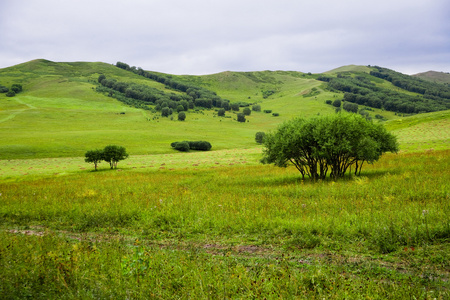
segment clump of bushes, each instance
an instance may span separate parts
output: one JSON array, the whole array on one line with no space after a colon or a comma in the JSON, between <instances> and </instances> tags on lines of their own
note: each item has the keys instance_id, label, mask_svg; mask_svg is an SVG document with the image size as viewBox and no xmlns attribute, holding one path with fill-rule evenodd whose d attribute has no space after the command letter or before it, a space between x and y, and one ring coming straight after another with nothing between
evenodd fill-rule
<instances>
[{"instance_id":1,"label":"clump of bushes","mask_svg":"<svg viewBox=\"0 0 450 300\"><path fill-rule=\"evenodd\" d=\"M180 142L175 142L171 143L171 147L178 151L187 152L190 150L207 151L209 151L212 147L212 146L209 142L205 141L182 141Z\"/></svg>"}]
</instances>

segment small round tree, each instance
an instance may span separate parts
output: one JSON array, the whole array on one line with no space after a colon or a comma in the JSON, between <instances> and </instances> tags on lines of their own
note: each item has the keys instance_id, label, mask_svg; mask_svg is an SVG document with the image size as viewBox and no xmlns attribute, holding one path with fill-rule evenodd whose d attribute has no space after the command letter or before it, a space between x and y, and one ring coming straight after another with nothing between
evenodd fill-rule
<instances>
[{"instance_id":1,"label":"small round tree","mask_svg":"<svg viewBox=\"0 0 450 300\"><path fill-rule=\"evenodd\" d=\"M243 114L247 116L249 116L251 113L251 109L249 107L245 107L243 110Z\"/></svg>"},{"instance_id":2,"label":"small round tree","mask_svg":"<svg viewBox=\"0 0 450 300\"><path fill-rule=\"evenodd\" d=\"M260 144L262 144L264 141L265 137L265 133L263 132L257 132L255 135L255 141Z\"/></svg>"},{"instance_id":3,"label":"small round tree","mask_svg":"<svg viewBox=\"0 0 450 300\"><path fill-rule=\"evenodd\" d=\"M337 99L333 101L332 105L335 107L341 107L341 100Z\"/></svg>"},{"instance_id":4,"label":"small round tree","mask_svg":"<svg viewBox=\"0 0 450 300\"><path fill-rule=\"evenodd\" d=\"M225 116L225 109L224 108L220 108L218 111L218 116L222 116L221 117Z\"/></svg>"},{"instance_id":5,"label":"small round tree","mask_svg":"<svg viewBox=\"0 0 450 300\"><path fill-rule=\"evenodd\" d=\"M92 163L94 163L95 171L97 171L98 164L103 160L103 151L98 149L96 150L90 150L85 153L85 162Z\"/></svg>"},{"instance_id":6,"label":"small round tree","mask_svg":"<svg viewBox=\"0 0 450 300\"><path fill-rule=\"evenodd\" d=\"M237 121L240 122L246 122L246 119L244 114L242 113L238 113L237 116Z\"/></svg>"},{"instance_id":7,"label":"small round tree","mask_svg":"<svg viewBox=\"0 0 450 300\"><path fill-rule=\"evenodd\" d=\"M161 116L166 117L168 117L170 115L170 111L169 107L163 107L161 110Z\"/></svg>"},{"instance_id":8,"label":"small round tree","mask_svg":"<svg viewBox=\"0 0 450 300\"><path fill-rule=\"evenodd\" d=\"M183 112L179 112L178 116L178 120L180 121L184 121L186 118L186 114Z\"/></svg>"},{"instance_id":9,"label":"small round tree","mask_svg":"<svg viewBox=\"0 0 450 300\"><path fill-rule=\"evenodd\" d=\"M117 165L118 161L126 159L129 155L124 147L115 145L109 145L104 148L103 153L103 160L104 160L110 164L111 169L116 168L117 168Z\"/></svg>"}]
</instances>

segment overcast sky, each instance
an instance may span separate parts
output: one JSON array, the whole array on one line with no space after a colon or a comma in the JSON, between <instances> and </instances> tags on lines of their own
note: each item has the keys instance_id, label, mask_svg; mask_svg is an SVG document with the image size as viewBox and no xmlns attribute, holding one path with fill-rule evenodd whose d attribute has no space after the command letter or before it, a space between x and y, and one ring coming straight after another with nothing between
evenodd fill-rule
<instances>
[{"instance_id":1,"label":"overcast sky","mask_svg":"<svg viewBox=\"0 0 450 300\"><path fill-rule=\"evenodd\" d=\"M348 64L384 66L407 74L413 74L430 70L450 72L450 0L225 0L103 0L0 0L0 69L39 58L60 62L85 61L99 61L113 64L119 61L148 70L177 74L208 74L227 71L289 70L318 73Z\"/></svg>"}]
</instances>

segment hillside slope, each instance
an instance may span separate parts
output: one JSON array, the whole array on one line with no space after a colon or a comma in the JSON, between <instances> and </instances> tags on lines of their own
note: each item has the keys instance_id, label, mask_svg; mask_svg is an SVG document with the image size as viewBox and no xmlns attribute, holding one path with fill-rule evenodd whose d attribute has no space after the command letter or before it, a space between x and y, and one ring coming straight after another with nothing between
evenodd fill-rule
<instances>
[{"instance_id":1,"label":"hillside slope","mask_svg":"<svg viewBox=\"0 0 450 300\"><path fill-rule=\"evenodd\" d=\"M421 78L421 79L433 82L448 84L450 84L450 73L439 72L433 71L426 71L428 72L419 73L412 76L414 77Z\"/></svg>"},{"instance_id":2,"label":"hillside slope","mask_svg":"<svg viewBox=\"0 0 450 300\"><path fill-rule=\"evenodd\" d=\"M187 83L210 90L223 99L252 105L257 104L261 106L261 112L252 111L244 124L236 121L236 112L227 111L225 117L217 117L217 108L209 109L199 107L187 110L185 122L178 121L176 113L168 117L161 117L161 111L156 110L154 103L148 103L146 111L127 105L106 94L95 91L100 86L98 79L101 74L118 82L155 88L168 95L184 93L172 89L162 82L148 79L132 71L122 69L110 64L84 62L58 63L45 60L36 60L0 70L0 85L22 84L24 90L13 98L0 93L0 159L14 158L61 157L83 156L87 150L104 147L109 144L123 145L133 154L172 153L170 142L181 140L208 140L213 146L212 150L259 147L254 140L255 132L273 130L283 121L296 116L308 117L334 113L335 107L324 102L343 98L344 93L336 90L330 90L326 82L317 80L320 75L286 71L240 72L225 72L202 76L180 76L158 73L172 80ZM326 76L369 76L371 81L392 90L400 90L390 83L367 75L371 68L358 66L348 66L333 70ZM366 110L373 118L377 115L387 120L395 120L402 116L376 108Z\"/></svg>"}]
</instances>

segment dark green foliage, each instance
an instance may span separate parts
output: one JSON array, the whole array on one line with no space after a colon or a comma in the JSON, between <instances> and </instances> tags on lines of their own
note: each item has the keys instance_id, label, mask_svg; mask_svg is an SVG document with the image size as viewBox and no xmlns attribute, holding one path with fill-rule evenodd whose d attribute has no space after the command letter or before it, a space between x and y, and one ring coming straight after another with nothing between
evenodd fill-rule
<instances>
[{"instance_id":1,"label":"dark green foliage","mask_svg":"<svg viewBox=\"0 0 450 300\"><path fill-rule=\"evenodd\" d=\"M298 169L304 179L307 174L312 180L325 179L329 170L331 178L336 179L344 176L348 169L354 166L355 174L359 174L364 162L372 163L376 161L386 152L398 152L397 139L392 135L381 125L370 122L359 115L343 114L337 114L332 116L311 119L307 120L300 118L293 119L282 124L275 133L268 134L265 138L263 163L271 163L284 168L290 163Z\"/></svg>"},{"instance_id":2,"label":"dark green foliage","mask_svg":"<svg viewBox=\"0 0 450 300\"><path fill-rule=\"evenodd\" d=\"M205 141L183 141L181 142L175 142L171 143L171 147L177 150L186 152L190 150L207 151L209 151L212 147L212 146L209 142Z\"/></svg>"},{"instance_id":3,"label":"dark green foliage","mask_svg":"<svg viewBox=\"0 0 450 300\"><path fill-rule=\"evenodd\" d=\"M185 111L185 110L184 106L180 104L181 105L178 105L176 109L177 111L178 112Z\"/></svg>"},{"instance_id":4,"label":"dark green foliage","mask_svg":"<svg viewBox=\"0 0 450 300\"><path fill-rule=\"evenodd\" d=\"M371 75L390 81L394 85L408 91L424 95L425 98L446 102L450 99L450 87L444 85L438 84L415 77L407 75L385 68L375 66L376 70L370 72Z\"/></svg>"},{"instance_id":5,"label":"dark green foliage","mask_svg":"<svg viewBox=\"0 0 450 300\"><path fill-rule=\"evenodd\" d=\"M92 163L94 163L95 170L97 170L98 165L103 159L103 150L102 150L96 149L98 150L90 150L85 153L85 162Z\"/></svg>"},{"instance_id":6,"label":"dark green foliage","mask_svg":"<svg viewBox=\"0 0 450 300\"><path fill-rule=\"evenodd\" d=\"M276 93L276 91L272 89L268 90L263 90L261 91L264 99L265 99Z\"/></svg>"},{"instance_id":7,"label":"dark green foliage","mask_svg":"<svg viewBox=\"0 0 450 300\"><path fill-rule=\"evenodd\" d=\"M243 114L247 116L249 116L251 113L251 109L247 107L246 106L243 110Z\"/></svg>"},{"instance_id":8,"label":"dark green foliage","mask_svg":"<svg viewBox=\"0 0 450 300\"><path fill-rule=\"evenodd\" d=\"M106 80L106 76L103 74L101 74L100 76L99 74L98 81L100 84L105 78Z\"/></svg>"},{"instance_id":9,"label":"dark green foliage","mask_svg":"<svg viewBox=\"0 0 450 300\"><path fill-rule=\"evenodd\" d=\"M443 85L424 81L411 76L406 75L386 69L375 67L377 71L373 71L369 74L360 74L353 77L338 74L337 77L319 76L318 79L328 83L328 88L333 91L339 91L344 92L344 100L350 102L375 108L382 108L386 110L404 113L412 113L429 112L450 109L450 88ZM398 87L418 94L416 97L402 92L377 86L374 82L380 81L380 78L390 81Z\"/></svg>"},{"instance_id":10,"label":"dark green foliage","mask_svg":"<svg viewBox=\"0 0 450 300\"><path fill-rule=\"evenodd\" d=\"M181 142L176 142L174 146L173 146L175 150L177 150L183 152L188 152L190 150L189 143L185 141Z\"/></svg>"},{"instance_id":11,"label":"dark green foliage","mask_svg":"<svg viewBox=\"0 0 450 300\"><path fill-rule=\"evenodd\" d=\"M10 90L6 93L7 98L8 97L14 97L16 94L14 91Z\"/></svg>"},{"instance_id":12,"label":"dark green foliage","mask_svg":"<svg viewBox=\"0 0 450 300\"><path fill-rule=\"evenodd\" d=\"M115 145L107 145L103 150L103 160L104 160L110 164L111 169L116 168L117 168L117 165L118 161L126 159L129 155L124 147Z\"/></svg>"},{"instance_id":13,"label":"dark green foliage","mask_svg":"<svg viewBox=\"0 0 450 300\"><path fill-rule=\"evenodd\" d=\"M279 116L279 113L272 113L272 116L277 117Z\"/></svg>"},{"instance_id":14,"label":"dark green foliage","mask_svg":"<svg viewBox=\"0 0 450 300\"><path fill-rule=\"evenodd\" d=\"M168 107L163 107L161 110L161 116L166 117L168 117L170 114L170 108Z\"/></svg>"},{"instance_id":15,"label":"dark green foliage","mask_svg":"<svg viewBox=\"0 0 450 300\"><path fill-rule=\"evenodd\" d=\"M180 121L184 121L186 118L186 114L183 112L179 112L178 115L178 120Z\"/></svg>"},{"instance_id":16,"label":"dark green foliage","mask_svg":"<svg viewBox=\"0 0 450 300\"><path fill-rule=\"evenodd\" d=\"M333 101L332 105L335 107L340 107L341 105L341 100L337 99L334 101Z\"/></svg>"},{"instance_id":17,"label":"dark green foliage","mask_svg":"<svg viewBox=\"0 0 450 300\"><path fill-rule=\"evenodd\" d=\"M240 122L246 122L246 119L244 114L242 113L238 113L237 116L237 121Z\"/></svg>"},{"instance_id":18,"label":"dark green foliage","mask_svg":"<svg viewBox=\"0 0 450 300\"><path fill-rule=\"evenodd\" d=\"M230 102L226 100L222 102L222 108L226 110L227 111L229 111L231 109L230 104Z\"/></svg>"},{"instance_id":19,"label":"dark green foliage","mask_svg":"<svg viewBox=\"0 0 450 300\"><path fill-rule=\"evenodd\" d=\"M0 93L7 93L9 90L6 86L0 85Z\"/></svg>"},{"instance_id":20,"label":"dark green foliage","mask_svg":"<svg viewBox=\"0 0 450 300\"><path fill-rule=\"evenodd\" d=\"M239 111L240 110L240 106L239 103L235 102L236 103L232 103L230 104L231 110L235 111Z\"/></svg>"},{"instance_id":21,"label":"dark green foliage","mask_svg":"<svg viewBox=\"0 0 450 300\"><path fill-rule=\"evenodd\" d=\"M252 106L252 110L256 112L260 112L261 110L261 105L257 104L256 104Z\"/></svg>"},{"instance_id":22,"label":"dark green foliage","mask_svg":"<svg viewBox=\"0 0 450 300\"><path fill-rule=\"evenodd\" d=\"M265 132L257 132L255 135L255 141L259 144L265 143L264 142L265 138Z\"/></svg>"},{"instance_id":23,"label":"dark green foliage","mask_svg":"<svg viewBox=\"0 0 450 300\"><path fill-rule=\"evenodd\" d=\"M346 102L344 102L343 107L343 109L349 112L357 113L358 111L358 105L354 103Z\"/></svg>"},{"instance_id":24,"label":"dark green foliage","mask_svg":"<svg viewBox=\"0 0 450 300\"><path fill-rule=\"evenodd\" d=\"M326 100L325 103L329 105L332 105L333 101L331 100Z\"/></svg>"},{"instance_id":25,"label":"dark green foliage","mask_svg":"<svg viewBox=\"0 0 450 300\"><path fill-rule=\"evenodd\" d=\"M22 85L20 84L13 84L10 89L10 90L15 92L16 94L21 92L23 89Z\"/></svg>"},{"instance_id":26,"label":"dark green foliage","mask_svg":"<svg viewBox=\"0 0 450 300\"><path fill-rule=\"evenodd\" d=\"M117 62L116 66L125 70L127 70L151 80L153 80L163 84L169 89L176 90L185 94L181 95L170 96L176 101L181 100L175 98L180 97L188 101L192 101L196 106L208 108L217 107L222 107L223 101L216 93L205 88L191 83L182 81L182 80L171 75L147 71L140 68L132 67L130 68L126 63ZM193 107L189 107L190 109L195 108Z\"/></svg>"},{"instance_id":27,"label":"dark green foliage","mask_svg":"<svg viewBox=\"0 0 450 300\"><path fill-rule=\"evenodd\" d=\"M264 110L264 113L272 113L272 110Z\"/></svg>"},{"instance_id":28,"label":"dark green foliage","mask_svg":"<svg viewBox=\"0 0 450 300\"><path fill-rule=\"evenodd\" d=\"M225 109L224 108L220 108L218 111L218 116L222 116L221 117L225 116Z\"/></svg>"}]
</instances>

